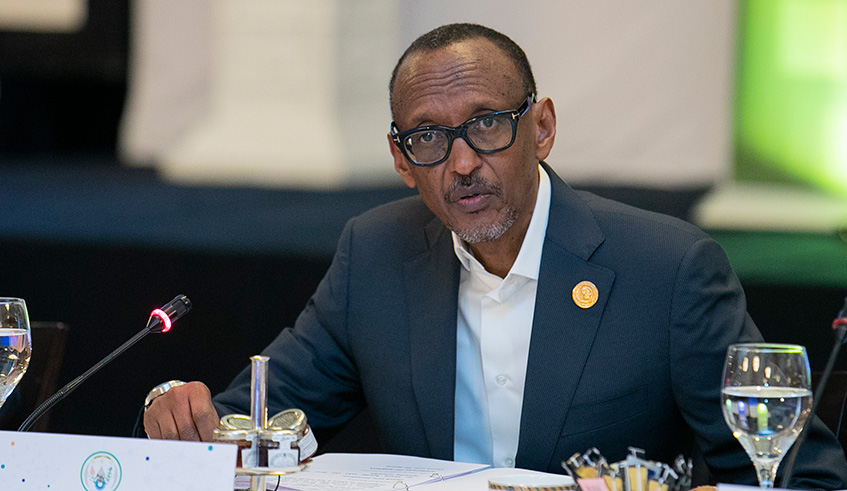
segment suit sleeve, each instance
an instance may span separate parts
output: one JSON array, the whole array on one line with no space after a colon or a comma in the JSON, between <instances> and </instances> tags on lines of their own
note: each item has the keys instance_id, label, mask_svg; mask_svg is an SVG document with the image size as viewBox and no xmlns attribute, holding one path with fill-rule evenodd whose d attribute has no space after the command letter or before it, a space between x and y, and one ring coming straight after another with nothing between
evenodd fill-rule
<instances>
[{"instance_id":1,"label":"suit sleeve","mask_svg":"<svg viewBox=\"0 0 847 491\"><path fill-rule=\"evenodd\" d=\"M352 358L346 334L348 290L348 276L353 226L352 220L346 226L329 270L292 328L284 328L277 337L262 353L270 358L268 372L268 415L291 408L299 408L305 411L311 425L317 428L339 427L361 410L363 406L358 374ZM212 399L220 415L233 413L249 414L251 369L247 367L237 376L226 390Z\"/></svg>"},{"instance_id":2,"label":"suit sleeve","mask_svg":"<svg viewBox=\"0 0 847 491\"><path fill-rule=\"evenodd\" d=\"M746 311L746 301L741 286L720 246L709 237L694 242L681 261L674 287L670 325L672 385L676 402L687 423L694 431L697 444L714 478L719 482L757 484L752 463L725 423L721 409L720 388L726 349L733 343L762 341L761 335ZM841 489L847 487L847 466L842 449L832 433L817 419L812 423L811 432L798 457L791 486L803 488Z\"/></svg>"}]
</instances>

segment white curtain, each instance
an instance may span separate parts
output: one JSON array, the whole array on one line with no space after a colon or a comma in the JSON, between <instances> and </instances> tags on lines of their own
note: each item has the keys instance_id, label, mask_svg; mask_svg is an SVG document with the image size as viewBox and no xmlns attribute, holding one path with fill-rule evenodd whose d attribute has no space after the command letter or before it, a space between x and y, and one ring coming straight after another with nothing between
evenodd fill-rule
<instances>
[{"instance_id":1,"label":"white curtain","mask_svg":"<svg viewBox=\"0 0 847 491\"><path fill-rule=\"evenodd\" d=\"M641 1L483 0L309 0L180 0L135 0L130 94L122 132L122 149L128 162L156 165L166 177L188 182L317 188L367 184L398 183L388 152L386 136L389 120L387 85L392 67L406 45L423 32L447 22L464 21L482 23L508 34L525 49L534 69L541 96L553 97L558 112L558 142L548 162L570 182L632 185L669 188L697 186L723 180L729 173L731 154L731 120L736 6L735 0L645 0Z\"/></svg>"}]
</instances>

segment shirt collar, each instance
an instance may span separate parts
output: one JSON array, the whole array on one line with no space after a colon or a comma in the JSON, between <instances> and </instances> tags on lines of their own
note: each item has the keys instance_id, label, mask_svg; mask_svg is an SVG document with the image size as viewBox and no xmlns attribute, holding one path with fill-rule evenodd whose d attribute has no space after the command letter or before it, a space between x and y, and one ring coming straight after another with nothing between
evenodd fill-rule
<instances>
[{"instance_id":1,"label":"shirt collar","mask_svg":"<svg viewBox=\"0 0 847 491\"><path fill-rule=\"evenodd\" d=\"M534 211L520 250L515 262L510 270L509 275L519 275L530 279L537 280L539 274L542 250L548 221L551 198L551 183L548 175L540 164L538 168L539 176L539 186ZM465 270L470 271L471 267L471 261L477 262L466 243L453 232L451 232L454 246L454 252Z\"/></svg>"}]
</instances>

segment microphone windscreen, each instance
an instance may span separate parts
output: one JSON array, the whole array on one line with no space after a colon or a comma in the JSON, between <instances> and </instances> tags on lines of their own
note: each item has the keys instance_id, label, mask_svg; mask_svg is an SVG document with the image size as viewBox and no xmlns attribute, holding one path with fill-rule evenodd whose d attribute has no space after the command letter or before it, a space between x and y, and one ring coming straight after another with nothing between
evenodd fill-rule
<instances>
[{"instance_id":1,"label":"microphone windscreen","mask_svg":"<svg viewBox=\"0 0 847 491\"><path fill-rule=\"evenodd\" d=\"M152 312L146 328L150 331L158 333L166 332L171 329L171 324L185 314L190 311L192 305L189 299L184 295L179 295L159 309L156 309Z\"/></svg>"},{"instance_id":2,"label":"microphone windscreen","mask_svg":"<svg viewBox=\"0 0 847 491\"><path fill-rule=\"evenodd\" d=\"M189 299L184 295L179 295L160 309L165 312L173 322L186 313L191 310L192 305Z\"/></svg>"}]
</instances>

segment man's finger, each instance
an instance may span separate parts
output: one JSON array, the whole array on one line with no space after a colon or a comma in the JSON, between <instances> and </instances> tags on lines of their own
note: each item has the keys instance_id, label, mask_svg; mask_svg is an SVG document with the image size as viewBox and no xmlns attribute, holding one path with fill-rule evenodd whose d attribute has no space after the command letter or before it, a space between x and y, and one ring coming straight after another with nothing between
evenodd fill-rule
<instances>
[{"instance_id":1,"label":"man's finger","mask_svg":"<svg viewBox=\"0 0 847 491\"><path fill-rule=\"evenodd\" d=\"M155 419L155 414L149 411L145 411L143 418L143 422L144 428L148 438L155 439L162 439L161 432L158 423Z\"/></svg>"},{"instance_id":2,"label":"man's finger","mask_svg":"<svg viewBox=\"0 0 847 491\"><path fill-rule=\"evenodd\" d=\"M213 432L219 425L219 418L216 411L212 405L203 405L195 409L195 404L192 404L192 414L195 427L197 430L202 441L213 441Z\"/></svg>"}]
</instances>

